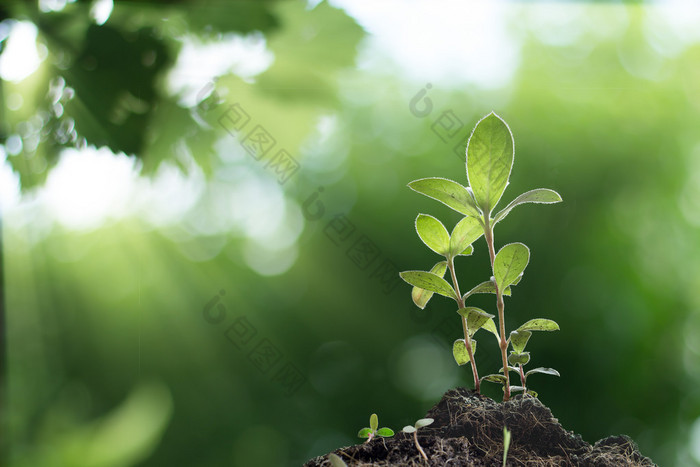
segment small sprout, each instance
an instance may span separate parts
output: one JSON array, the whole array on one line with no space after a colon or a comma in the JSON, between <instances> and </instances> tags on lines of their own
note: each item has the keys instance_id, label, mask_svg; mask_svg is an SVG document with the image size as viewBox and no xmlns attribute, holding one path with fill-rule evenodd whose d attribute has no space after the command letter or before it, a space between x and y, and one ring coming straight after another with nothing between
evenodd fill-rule
<instances>
[{"instance_id":1,"label":"small sprout","mask_svg":"<svg viewBox=\"0 0 700 467\"><path fill-rule=\"evenodd\" d=\"M417 435L418 429L429 425L433 423L435 419L429 418L424 418L417 421L414 426L407 425L401 430L407 434L413 433L415 445L422 456L427 462L428 458L418 441Z\"/></svg>"},{"instance_id":2,"label":"small sprout","mask_svg":"<svg viewBox=\"0 0 700 467\"><path fill-rule=\"evenodd\" d=\"M361 429L358 433L358 437L363 438L367 438L366 443L369 443L375 436L386 437L390 437L394 436L394 432L389 428L384 427L378 429L378 416L374 412L370 418L370 427L366 427Z\"/></svg>"},{"instance_id":3,"label":"small sprout","mask_svg":"<svg viewBox=\"0 0 700 467\"><path fill-rule=\"evenodd\" d=\"M337 455L333 453L329 454L329 459L332 467L348 467L346 463Z\"/></svg>"},{"instance_id":4,"label":"small sprout","mask_svg":"<svg viewBox=\"0 0 700 467\"><path fill-rule=\"evenodd\" d=\"M503 460L503 467L506 467L507 454L510 446L511 436L511 432L504 425L503 432L503 443L504 447Z\"/></svg>"}]
</instances>

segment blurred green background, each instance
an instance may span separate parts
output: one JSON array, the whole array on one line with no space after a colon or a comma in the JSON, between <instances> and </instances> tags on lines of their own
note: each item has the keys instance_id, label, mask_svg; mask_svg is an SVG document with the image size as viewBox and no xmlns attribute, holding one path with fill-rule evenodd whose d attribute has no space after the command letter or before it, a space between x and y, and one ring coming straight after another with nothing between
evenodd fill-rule
<instances>
[{"instance_id":1,"label":"blurred green background","mask_svg":"<svg viewBox=\"0 0 700 467\"><path fill-rule=\"evenodd\" d=\"M508 122L515 136L516 162L504 202L531 188L557 189L565 203L517 208L496 230L496 245L521 240L531 248L531 261L506 308L509 329L535 316L556 319L562 331L534 336L530 345L534 366L557 367L562 378L534 377L529 382L563 425L590 441L625 432L659 465L700 465L700 37L700 8L691 4L549 3L299 1L5 2L0 9L2 112L0 123L0 186L5 324L2 464L13 466L267 466L300 465L309 458L358 441L356 433L376 411L382 425L399 428L420 418L448 388L472 384L469 368L455 365L449 347L462 331L452 303L436 296L423 312L412 306L409 286L396 280L398 270L430 268L438 258L420 243L412 225L418 212L431 213L452 228L459 214L405 188L412 179L441 175L466 184L463 149L472 126L492 109ZM488 257L481 239L473 256L456 262L462 290L488 278ZM497 344L482 336L476 360L483 375L499 368ZM493 297L477 297L472 303L492 311ZM501 389L491 384L484 392L499 399Z\"/></svg>"}]
</instances>

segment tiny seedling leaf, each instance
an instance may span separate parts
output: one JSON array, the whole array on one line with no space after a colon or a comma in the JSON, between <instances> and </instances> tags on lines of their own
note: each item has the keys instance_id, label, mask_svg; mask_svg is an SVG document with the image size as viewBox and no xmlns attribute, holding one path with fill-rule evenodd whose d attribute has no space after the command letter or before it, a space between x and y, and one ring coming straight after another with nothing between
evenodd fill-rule
<instances>
[{"instance_id":1,"label":"tiny seedling leaf","mask_svg":"<svg viewBox=\"0 0 700 467\"><path fill-rule=\"evenodd\" d=\"M500 374L491 374L481 378L481 381L487 381L496 383L503 384L507 381L504 375Z\"/></svg>"},{"instance_id":2,"label":"tiny seedling leaf","mask_svg":"<svg viewBox=\"0 0 700 467\"><path fill-rule=\"evenodd\" d=\"M413 426L407 425L402 430L403 432L408 433L412 433L418 430Z\"/></svg>"},{"instance_id":3,"label":"tiny seedling leaf","mask_svg":"<svg viewBox=\"0 0 700 467\"><path fill-rule=\"evenodd\" d=\"M433 296L434 292L419 288L420 287L413 287L412 292L412 298L414 302L420 309L424 309L428 302ZM447 261L442 261L433 266L430 272L443 278L447 268Z\"/></svg>"},{"instance_id":4,"label":"tiny seedling leaf","mask_svg":"<svg viewBox=\"0 0 700 467\"><path fill-rule=\"evenodd\" d=\"M516 392L524 391L525 389L524 387L520 386L510 386L510 391L511 393Z\"/></svg>"},{"instance_id":5,"label":"tiny seedling leaf","mask_svg":"<svg viewBox=\"0 0 700 467\"><path fill-rule=\"evenodd\" d=\"M423 418L425 419L420 419L416 422L415 427L417 429L427 426L433 423L435 419L429 418Z\"/></svg>"},{"instance_id":6,"label":"tiny seedling leaf","mask_svg":"<svg viewBox=\"0 0 700 467\"><path fill-rule=\"evenodd\" d=\"M440 255L446 256L450 250L450 237L448 232L442 223L432 216L424 214L419 214L416 219L415 224L416 230L419 236L426 246Z\"/></svg>"},{"instance_id":7,"label":"tiny seedling leaf","mask_svg":"<svg viewBox=\"0 0 700 467\"><path fill-rule=\"evenodd\" d=\"M560 375L558 371L552 368L547 368L539 367L530 370L525 373L526 378L527 377L531 374L537 373L551 375L555 376L560 377Z\"/></svg>"},{"instance_id":8,"label":"tiny seedling leaf","mask_svg":"<svg viewBox=\"0 0 700 467\"><path fill-rule=\"evenodd\" d=\"M519 327L516 331L555 331L560 329L558 324L552 320L539 318L530 320Z\"/></svg>"},{"instance_id":9,"label":"tiny seedling leaf","mask_svg":"<svg viewBox=\"0 0 700 467\"><path fill-rule=\"evenodd\" d=\"M483 235L484 230L480 220L474 217L464 217L455 227L453 230L449 240L449 254L454 257L461 254L476 240Z\"/></svg>"},{"instance_id":10,"label":"tiny seedling leaf","mask_svg":"<svg viewBox=\"0 0 700 467\"><path fill-rule=\"evenodd\" d=\"M503 451L504 449L503 458L503 467L506 467L506 462L511 440L511 432L504 425L503 432Z\"/></svg>"},{"instance_id":11,"label":"tiny seedling leaf","mask_svg":"<svg viewBox=\"0 0 700 467\"><path fill-rule=\"evenodd\" d=\"M518 353L512 351L508 357L508 363L511 365L525 365L529 362L530 358L529 352Z\"/></svg>"},{"instance_id":12,"label":"tiny seedling leaf","mask_svg":"<svg viewBox=\"0 0 700 467\"><path fill-rule=\"evenodd\" d=\"M376 432L378 427L378 417L376 413L373 413L370 418L370 427L373 432Z\"/></svg>"},{"instance_id":13,"label":"tiny seedling leaf","mask_svg":"<svg viewBox=\"0 0 700 467\"><path fill-rule=\"evenodd\" d=\"M492 112L478 122L469 138L467 145L467 173L469 184L473 191L477 204L485 215L489 215L498 203L507 185L514 159L514 146L513 137L507 124L498 116Z\"/></svg>"},{"instance_id":14,"label":"tiny seedling leaf","mask_svg":"<svg viewBox=\"0 0 700 467\"><path fill-rule=\"evenodd\" d=\"M496 294L496 289L495 285L493 281L485 281L476 286L465 294L464 293L463 300L465 300L470 296L477 293L491 293ZM503 295L511 296L510 286L503 291Z\"/></svg>"},{"instance_id":15,"label":"tiny seedling leaf","mask_svg":"<svg viewBox=\"0 0 700 467\"><path fill-rule=\"evenodd\" d=\"M377 435L383 437L390 437L394 436L394 432L393 430L389 428L384 427L377 430Z\"/></svg>"},{"instance_id":16,"label":"tiny seedling leaf","mask_svg":"<svg viewBox=\"0 0 700 467\"><path fill-rule=\"evenodd\" d=\"M466 346L464 339L457 339L453 344L453 356L456 362L460 367L470 362L470 358ZM475 346L473 345L476 341L472 341L472 352L475 353Z\"/></svg>"},{"instance_id":17,"label":"tiny seedling leaf","mask_svg":"<svg viewBox=\"0 0 700 467\"><path fill-rule=\"evenodd\" d=\"M366 427L366 428L361 429L358 433L358 437L363 438L368 438L369 436L373 431L371 428Z\"/></svg>"},{"instance_id":18,"label":"tiny seedling leaf","mask_svg":"<svg viewBox=\"0 0 700 467\"><path fill-rule=\"evenodd\" d=\"M400 273L401 278L408 283L413 286L437 293L444 296L457 300L457 295L450 284L440 276L433 273L421 271L406 271Z\"/></svg>"},{"instance_id":19,"label":"tiny seedling leaf","mask_svg":"<svg viewBox=\"0 0 700 467\"><path fill-rule=\"evenodd\" d=\"M347 465L340 457L333 453L329 454L329 459L332 467L348 467Z\"/></svg>"},{"instance_id":20,"label":"tiny seedling leaf","mask_svg":"<svg viewBox=\"0 0 700 467\"><path fill-rule=\"evenodd\" d=\"M465 187L454 181L442 178L433 177L416 180L409 183L408 187L417 192L434 199L444 204L454 210L462 214L477 217L482 216L475 204L474 199Z\"/></svg>"},{"instance_id":21,"label":"tiny seedling leaf","mask_svg":"<svg viewBox=\"0 0 700 467\"><path fill-rule=\"evenodd\" d=\"M494 224L506 217L513 208L521 204L530 203L551 204L561 202L562 200L561 196L556 192L552 190L543 188L540 188L529 191L518 196L494 217Z\"/></svg>"},{"instance_id":22,"label":"tiny seedling leaf","mask_svg":"<svg viewBox=\"0 0 700 467\"><path fill-rule=\"evenodd\" d=\"M528 247L521 243L512 243L505 246L497 253L494 263L494 276L499 289L504 289L513 283L525 269L529 261L529 257L530 253Z\"/></svg>"},{"instance_id":23,"label":"tiny seedling leaf","mask_svg":"<svg viewBox=\"0 0 700 467\"><path fill-rule=\"evenodd\" d=\"M536 391L528 389L526 392L526 394L531 395L536 398L538 398L538 393Z\"/></svg>"},{"instance_id":24,"label":"tiny seedling leaf","mask_svg":"<svg viewBox=\"0 0 700 467\"><path fill-rule=\"evenodd\" d=\"M517 353L523 352L529 339L532 335L531 331L516 331L511 331L510 337L510 341L514 351Z\"/></svg>"}]
</instances>

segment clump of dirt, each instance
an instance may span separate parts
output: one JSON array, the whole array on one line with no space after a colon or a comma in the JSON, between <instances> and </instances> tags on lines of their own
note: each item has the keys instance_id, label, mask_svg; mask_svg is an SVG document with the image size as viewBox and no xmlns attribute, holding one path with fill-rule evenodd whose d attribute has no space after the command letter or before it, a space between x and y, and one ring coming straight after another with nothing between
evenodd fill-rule
<instances>
[{"instance_id":1,"label":"clump of dirt","mask_svg":"<svg viewBox=\"0 0 700 467\"><path fill-rule=\"evenodd\" d=\"M597 442L592 446L577 435L564 429L548 408L537 399L528 395L518 395L508 401L499 403L464 387L447 391L438 403L429 410L425 417L434 418L434 423L419 430L418 439L430 461L425 461L416 449L412 435L399 432L394 437L376 439L371 442L339 449L333 452L351 466L501 466L503 455L503 426L511 430L511 442L507 462L508 466L588 466L592 467L655 466L653 462L641 454L633 440L624 435L608 437ZM306 462L307 467L332 466L326 454Z\"/></svg>"}]
</instances>

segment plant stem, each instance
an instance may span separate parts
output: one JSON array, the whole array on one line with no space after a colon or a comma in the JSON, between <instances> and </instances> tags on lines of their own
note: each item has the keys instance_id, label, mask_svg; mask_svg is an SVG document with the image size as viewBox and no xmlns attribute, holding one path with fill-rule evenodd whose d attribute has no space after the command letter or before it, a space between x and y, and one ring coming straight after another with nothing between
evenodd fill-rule
<instances>
[{"instance_id":1,"label":"plant stem","mask_svg":"<svg viewBox=\"0 0 700 467\"><path fill-rule=\"evenodd\" d=\"M469 335L466 317L462 316L462 322L465 341L465 346L470 360L474 381L475 391L480 394L480 382L471 344L471 339ZM448 257L448 267L450 271L453 284L458 300L457 300L459 309L465 308L464 301L461 294L454 269L454 257Z\"/></svg>"},{"instance_id":2,"label":"plant stem","mask_svg":"<svg viewBox=\"0 0 700 467\"><path fill-rule=\"evenodd\" d=\"M524 389L523 391L525 394L526 390L526 378L523 369L523 365L521 364L519 364L519 370L522 386Z\"/></svg>"},{"instance_id":3,"label":"plant stem","mask_svg":"<svg viewBox=\"0 0 700 467\"><path fill-rule=\"evenodd\" d=\"M506 380L504 390L504 402L510 399L510 387L508 366L507 357L507 351L508 343L505 336L505 328L504 305L503 294L494 280L494 285L496 290L499 325L500 340L499 344L501 352L503 368L503 372ZM495 278L495 254L493 230L490 224L490 214L484 212L484 226L485 238L489 251L492 272Z\"/></svg>"},{"instance_id":4,"label":"plant stem","mask_svg":"<svg viewBox=\"0 0 700 467\"><path fill-rule=\"evenodd\" d=\"M417 431L418 430L414 431L414 440L417 447L417 448L422 456L427 462L428 460L428 458L426 454L420 445L417 438Z\"/></svg>"}]
</instances>

